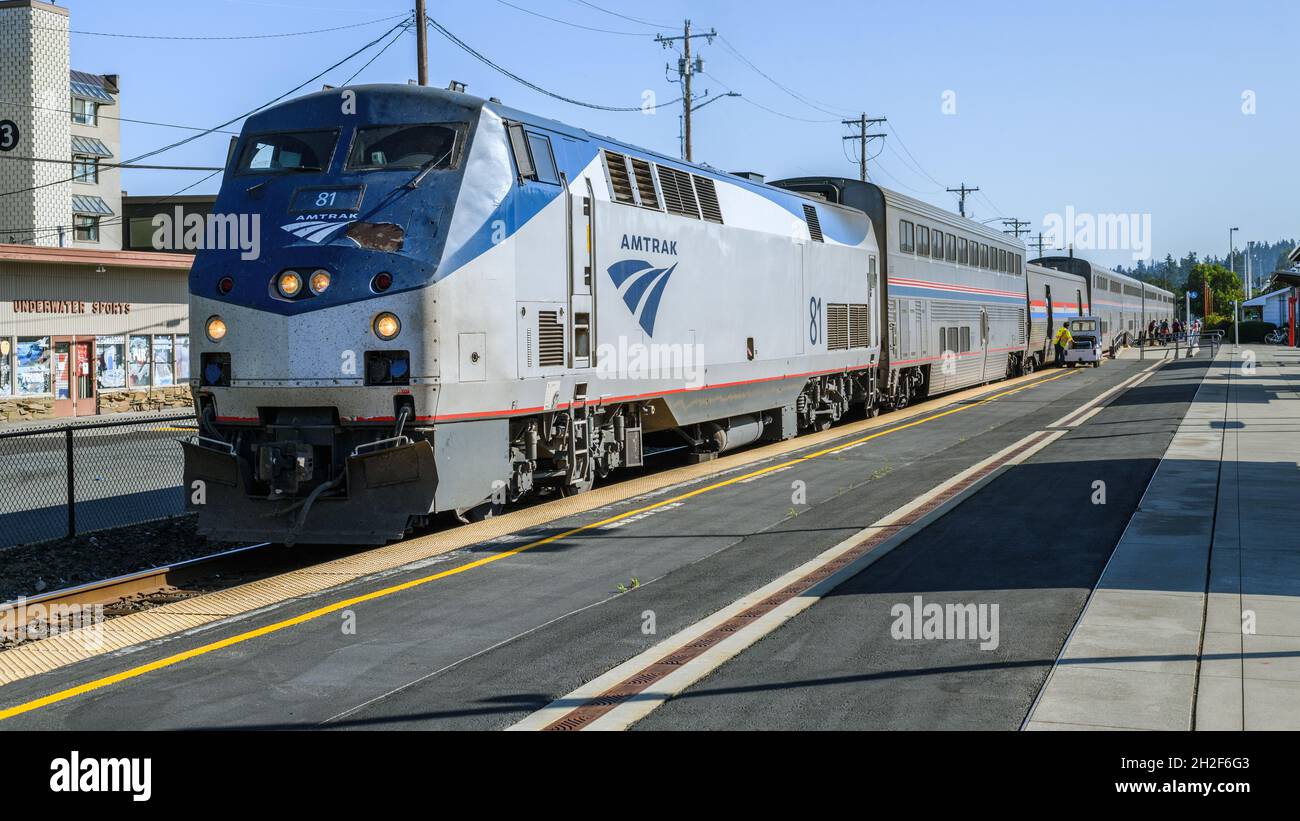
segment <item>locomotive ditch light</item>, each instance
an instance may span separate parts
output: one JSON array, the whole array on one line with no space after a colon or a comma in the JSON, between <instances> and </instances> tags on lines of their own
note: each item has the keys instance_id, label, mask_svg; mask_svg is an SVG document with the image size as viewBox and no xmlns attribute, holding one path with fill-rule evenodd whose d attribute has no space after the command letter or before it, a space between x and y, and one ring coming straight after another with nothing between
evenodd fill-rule
<instances>
[{"instance_id":1,"label":"locomotive ditch light","mask_svg":"<svg viewBox=\"0 0 1300 821\"><path fill-rule=\"evenodd\" d=\"M284 271L277 277L277 289L280 295L287 299L291 299L297 296L301 292L303 285L302 277L296 271Z\"/></svg>"},{"instance_id":2,"label":"locomotive ditch light","mask_svg":"<svg viewBox=\"0 0 1300 821\"><path fill-rule=\"evenodd\" d=\"M227 333L227 326L224 320L218 315L214 315L208 319L205 325L206 334L210 341L215 342L220 342Z\"/></svg>"},{"instance_id":3,"label":"locomotive ditch light","mask_svg":"<svg viewBox=\"0 0 1300 821\"><path fill-rule=\"evenodd\" d=\"M388 312L384 312L375 317L372 327L376 336L382 340L387 341L394 339L400 333L401 327L401 323L396 315Z\"/></svg>"},{"instance_id":4,"label":"locomotive ditch light","mask_svg":"<svg viewBox=\"0 0 1300 821\"><path fill-rule=\"evenodd\" d=\"M322 269L318 269L311 274L308 284L312 293L318 295L324 292L331 285L331 276L328 271Z\"/></svg>"}]
</instances>

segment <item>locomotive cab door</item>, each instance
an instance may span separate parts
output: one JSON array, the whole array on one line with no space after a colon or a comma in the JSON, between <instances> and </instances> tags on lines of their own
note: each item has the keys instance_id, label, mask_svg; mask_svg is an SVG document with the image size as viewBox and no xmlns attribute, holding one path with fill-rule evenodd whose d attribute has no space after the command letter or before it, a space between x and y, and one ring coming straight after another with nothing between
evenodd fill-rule
<instances>
[{"instance_id":1,"label":"locomotive cab door","mask_svg":"<svg viewBox=\"0 0 1300 821\"><path fill-rule=\"evenodd\" d=\"M595 201L591 180L584 177L578 186L565 185L568 191L569 251L569 307L571 340L570 345L570 367L577 369L592 367L594 352L594 286L596 261L595 248Z\"/></svg>"}]
</instances>

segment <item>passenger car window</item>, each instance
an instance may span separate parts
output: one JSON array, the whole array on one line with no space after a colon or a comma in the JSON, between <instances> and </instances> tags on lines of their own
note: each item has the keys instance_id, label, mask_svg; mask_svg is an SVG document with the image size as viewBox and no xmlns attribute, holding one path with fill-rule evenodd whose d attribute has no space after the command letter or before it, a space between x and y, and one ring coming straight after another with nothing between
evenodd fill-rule
<instances>
[{"instance_id":1,"label":"passenger car window","mask_svg":"<svg viewBox=\"0 0 1300 821\"><path fill-rule=\"evenodd\" d=\"M457 145L458 130L455 126L422 124L369 127L358 128L347 163L347 170L423 169L427 167L436 170L453 168L456 160L455 153Z\"/></svg>"}]
</instances>

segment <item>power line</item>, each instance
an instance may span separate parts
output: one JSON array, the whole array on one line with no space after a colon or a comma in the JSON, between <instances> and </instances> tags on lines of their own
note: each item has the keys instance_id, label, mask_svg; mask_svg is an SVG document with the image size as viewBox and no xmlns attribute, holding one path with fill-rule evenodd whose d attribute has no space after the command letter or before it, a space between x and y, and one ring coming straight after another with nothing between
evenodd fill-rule
<instances>
[{"instance_id":1,"label":"power line","mask_svg":"<svg viewBox=\"0 0 1300 821\"><path fill-rule=\"evenodd\" d=\"M788 114L759 103L746 96L742 96L741 100L769 113L792 121L808 123L837 123L838 118L817 119L800 117ZM735 91L732 87L710 72L700 72L721 85L729 91Z\"/></svg>"},{"instance_id":2,"label":"power line","mask_svg":"<svg viewBox=\"0 0 1300 821\"><path fill-rule=\"evenodd\" d=\"M329 67L277 97L245 113L182 140L129 159L124 162L131 164L168 151L218 131L280 101L369 49L403 26L405 21L394 26L376 38ZM75 176L14 191L0 193L0 197L15 195L75 181Z\"/></svg>"},{"instance_id":3,"label":"power line","mask_svg":"<svg viewBox=\"0 0 1300 821\"><path fill-rule=\"evenodd\" d=\"M344 81L342 85L347 87L358 76L377 60L410 30L412 23L408 22L398 31L394 35L391 40L355 72Z\"/></svg>"},{"instance_id":4,"label":"power line","mask_svg":"<svg viewBox=\"0 0 1300 821\"><path fill-rule=\"evenodd\" d=\"M791 97L809 107L824 113L842 117L847 115L849 109L831 110L835 108L831 104L822 102L797 92L781 83L763 71L745 56L726 38L719 35L719 39L724 48L754 71Z\"/></svg>"},{"instance_id":5,"label":"power line","mask_svg":"<svg viewBox=\"0 0 1300 821\"><path fill-rule=\"evenodd\" d=\"M630 16L603 8L585 0L573 0L571 1L603 13L629 21L654 28L665 28L671 25L670 23L658 23Z\"/></svg>"},{"instance_id":6,"label":"power line","mask_svg":"<svg viewBox=\"0 0 1300 821\"><path fill-rule=\"evenodd\" d=\"M883 173L898 186L911 192L922 196L943 193L942 189L927 190L923 190L915 188L903 182L897 176L893 174L880 162L876 162L875 167L878 171Z\"/></svg>"},{"instance_id":7,"label":"power line","mask_svg":"<svg viewBox=\"0 0 1300 821\"><path fill-rule=\"evenodd\" d=\"M896 153L905 164L909 164L914 170L934 184L943 187L945 184L936 179L923 168L907 146L897 129L896 123L891 123L890 130L894 138L893 142L896 142L903 150L906 154L906 158ZM885 144L889 146L890 142Z\"/></svg>"},{"instance_id":8,"label":"power line","mask_svg":"<svg viewBox=\"0 0 1300 821\"><path fill-rule=\"evenodd\" d=\"M101 168L118 168L132 170L162 170L185 171L222 171L225 167L195 166L156 165L122 163L110 163L101 161L95 164ZM6 154L0 154L0 160L17 160L37 163L71 165L78 165L77 160L71 160L13 156Z\"/></svg>"},{"instance_id":9,"label":"power line","mask_svg":"<svg viewBox=\"0 0 1300 821\"><path fill-rule=\"evenodd\" d=\"M642 37L647 36L642 32L634 32L611 30L588 26L557 18L528 9L503 0L496 0L498 3L529 15L574 28L594 32L616 35Z\"/></svg>"},{"instance_id":10,"label":"power line","mask_svg":"<svg viewBox=\"0 0 1300 821\"><path fill-rule=\"evenodd\" d=\"M106 119L129 123L193 131L210 131L207 129L177 124L119 117L97 112L96 117L100 119ZM75 113L69 109L64 109L5 100L0 100L0 106L18 107L70 115ZM227 131L216 131L212 133L221 133L236 136L239 132Z\"/></svg>"},{"instance_id":11,"label":"power line","mask_svg":"<svg viewBox=\"0 0 1300 821\"><path fill-rule=\"evenodd\" d=\"M409 16L406 12L364 22L321 29L274 34L213 36L167 35L150 35L92 31L69 29L67 33L81 35L133 39L179 41L227 41L277 39L317 34L358 28ZM63 31L63 29L53 27L35 26L37 28L54 31Z\"/></svg>"},{"instance_id":12,"label":"power line","mask_svg":"<svg viewBox=\"0 0 1300 821\"><path fill-rule=\"evenodd\" d=\"M57 235L61 230L65 230L72 226L48 226L37 228L11 229L0 229L0 234L32 234L30 241L34 243L36 239ZM166 202L181 195L208 180L224 169L220 169L203 177L175 192L159 199L158 203ZM119 215L107 220L101 220L100 227L115 225L125 222L125 215Z\"/></svg>"},{"instance_id":13,"label":"power line","mask_svg":"<svg viewBox=\"0 0 1300 821\"><path fill-rule=\"evenodd\" d=\"M550 91L504 68L459 38L431 16L427 24L455 45L490 68L524 86L548 97L582 107L613 112L640 112L654 110L681 102L681 97L667 103L639 106L610 106L586 102Z\"/></svg>"}]
</instances>

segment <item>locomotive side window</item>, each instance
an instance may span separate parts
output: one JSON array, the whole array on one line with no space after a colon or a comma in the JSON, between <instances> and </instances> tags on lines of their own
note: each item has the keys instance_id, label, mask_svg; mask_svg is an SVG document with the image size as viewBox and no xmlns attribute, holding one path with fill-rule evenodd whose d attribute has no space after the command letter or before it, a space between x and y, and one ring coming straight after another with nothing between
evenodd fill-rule
<instances>
[{"instance_id":1,"label":"locomotive side window","mask_svg":"<svg viewBox=\"0 0 1300 821\"><path fill-rule=\"evenodd\" d=\"M899 247L901 252L914 252L914 224L906 220L900 220L899 227Z\"/></svg>"},{"instance_id":2,"label":"locomotive side window","mask_svg":"<svg viewBox=\"0 0 1300 821\"><path fill-rule=\"evenodd\" d=\"M347 170L429 169L434 170L449 169L455 166L458 131L454 126L440 125L397 125L358 128L347 163Z\"/></svg>"},{"instance_id":3,"label":"locomotive side window","mask_svg":"<svg viewBox=\"0 0 1300 821\"><path fill-rule=\"evenodd\" d=\"M264 134L251 137L247 140L240 159L238 173L263 173L283 171L323 171L327 169L332 158L339 133L335 130Z\"/></svg>"},{"instance_id":4,"label":"locomotive side window","mask_svg":"<svg viewBox=\"0 0 1300 821\"><path fill-rule=\"evenodd\" d=\"M930 251L930 229L925 226L918 226L916 230L916 237L917 253L920 255L928 255ZM941 237L940 233L936 231L936 237Z\"/></svg>"},{"instance_id":5,"label":"locomotive side window","mask_svg":"<svg viewBox=\"0 0 1300 821\"><path fill-rule=\"evenodd\" d=\"M559 174L554 158L550 141L548 137L528 131L527 137L535 169L535 179L540 182L555 184L560 184Z\"/></svg>"},{"instance_id":6,"label":"locomotive side window","mask_svg":"<svg viewBox=\"0 0 1300 821\"><path fill-rule=\"evenodd\" d=\"M968 242L966 238L963 237L958 239L958 262L961 264L967 264L968 260Z\"/></svg>"},{"instance_id":7,"label":"locomotive side window","mask_svg":"<svg viewBox=\"0 0 1300 821\"><path fill-rule=\"evenodd\" d=\"M936 259L942 259L943 255L944 241L944 233L936 230L934 233L932 249L932 256Z\"/></svg>"}]
</instances>

